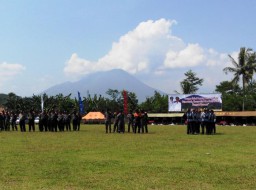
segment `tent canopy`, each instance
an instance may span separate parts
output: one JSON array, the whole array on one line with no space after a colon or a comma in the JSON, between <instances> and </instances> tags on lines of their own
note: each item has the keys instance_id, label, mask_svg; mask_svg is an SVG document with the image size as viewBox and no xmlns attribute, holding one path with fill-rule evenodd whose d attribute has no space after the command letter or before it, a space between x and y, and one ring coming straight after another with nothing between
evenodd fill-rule
<instances>
[{"instance_id":1,"label":"tent canopy","mask_svg":"<svg viewBox=\"0 0 256 190\"><path fill-rule=\"evenodd\" d=\"M89 112L88 114L81 118L84 120L104 120L105 118L105 116L100 112Z\"/></svg>"}]
</instances>

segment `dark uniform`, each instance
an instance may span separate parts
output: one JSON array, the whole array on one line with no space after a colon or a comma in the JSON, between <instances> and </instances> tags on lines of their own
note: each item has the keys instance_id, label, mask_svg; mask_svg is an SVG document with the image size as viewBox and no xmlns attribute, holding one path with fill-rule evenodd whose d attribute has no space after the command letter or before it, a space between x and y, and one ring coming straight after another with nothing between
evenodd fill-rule
<instances>
[{"instance_id":1,"label":"dark uniform","mask_svg":"<svg viewBox=\"0 0 256 190\"><path fill-rule=\"evenodd\" d=\"M120 132L124 133L125 131L125 126L124 115L123 111L120 111L118 115L117 114L118 124L118 130L119 134Z\"/></svg>"},{"instance_id":2,"label":"dark uniform","mask_svg":"<svg viewBox=\"0 0 256 190\"><path fill-rule=\"evenodd\" d=\"M110 132L111 134L111 123L112 115L110 111L108 109L105 113L105 127L106 133Z\"/></svg>"},{"instance_id":3,"label":"dark uniform","mask_svg":"<svg viewBox=\"0 0 256 190\"><path fill-rule=\"evenodd\" d=\"M147 134L148 132L148 125L147 127L148 121L148 117L147 112L142 111L141 116L141 125L142 133L144 133L144 130Z\"/></svg>"},{"instance_id":4,"label":"dark uniform","mask_svg":"<svg viewBox=\"0 0 256 190\"><path fill-rule=\"evenodd\" d=\"M66 113L64 115L64 121L66 129L66 131L71 131L71 123L70 125L71 121L71 115Z\"/></svg>"},{"instance_id":5,"label":"dark uniform","mask_svg":"<svg viewBox=\"0 0 256 190\"><path fill-rule=\"evenodd\" d=\"M17 132L17 129L18 131L16 122L17 118L17 115L14 113L12 113L11 124L12 125L12 129L13 131L16 130Z\"/></svg>"},{"instance_id":6,"label":"dark uniform","mask_svg":"<svg viewBox=\"0 0 256 190\"><path fill-rule=\"evenodd\" d=\"M44 131L43 120L43 115L41 112L39 115L39 124L38 122L39 127L39 131L42 132Z\"/></svg>"},{"instance_id":7,"label":"dark uniform","mask_svg":"<svg viewBox=\"0 0 256 190\"><path fill-rule=\"evenodd\" d=\"M192 134L192 113L190 109L188 109L186 113L185 113L183 117L184 117L184 118L187 122L187 134Z\"/></svg>"},{"instance_id":8,"label":"dark uniform","mask_svg":"<svg viewBox=\"0 0 256 190\"><path fill-rule=\"evenodd\" d=\"M64 117L62 113L60 113L58 114L57 123L59 131L64 131Z\"/></svg>"},{"instance_id":9,"label":"dark uniform","mask_svg":"<svg viewBox=\"0 0 256 190\"><path fill-rule=\"evenodd\" d=\"M6 131L10 131L10 123L11 117L9 112L6 112L5 119L5 129Z\"/></svg>"},{"instance_id":10,"label":"dark uniform","mask_svg":"<svg viewBox=\"0 0 256 190\"><path fill-rule=\"evenodd\" d=\"M0 130L3 131L4 129L4 119L3 114L4 113L0 112Z\"/></svg>"},{"instance_id":11,"label":"dark uniform","mask_svg":"<svg viewBox=\"0 0 256 190\"><path fill-rule=\"evenodd\" d=\"M78 118L77 127L77 131L80 131L80 126L82 118L81 114L79 112L78 114Z\"/></svg>"},{"instance_id":12,"label":"dark uniform","mask_svg":"<svg viewBox=\"0 0 256 190\"><path fill-rule=\"evenodd\" d=\"M134 132L134 116L131 111L127 116L128 122L128 132L130 132L130 128L132 128L132 132Z\"/></svg>"},{"instance_id":13,"label":"dark uniform","mask_svg":"<svg viewBox=\"0 0 256 190\"><path fill-rule=\"evenodd\" d=\"M140 134L141 124L141 114L139 110L136 110L134 114L134 121L135 119L134 126L134 133L136 133L138 128L138 134L139 132Z\"/></svg>"},{"instance_id":14,"label":"dark uniform","mask_svg":"<svg viewBox=\"0 0 256 190\"><path fill-rule=\"evenodd\" d=\"M114 116L114 123L113 132L119 131L118 130L118 121L117 114L115 111Z\"/></svg>"},{"instance_id":15,"label":"dark uniform","mask_svg":"<svg viewBox=\"0 0 256 190\"><path fill-rule=\"evenodd\" d=\"M26 117L24 113L22 113L19 115L20 121L19 119L20 131L22 132L26 132L26 128L25 123Z\"/></svg>"},{"instance_id":16,"label":"dark uniform","mask_svg":"<svg viewBox=\"0 0 256 190\"><path fill-rule=\"evenodd\" d=\"M204 110L201 114L201 134L204 134L205 132L206 127L207 123L206 118L206 110Z\"/></svg>"},{"instance_id":17,"label":"dark uniform","mask_svg":"<svg viewBox=\"0 0 256 190\"><path fill-rule=\"evenodd\" d=\"M49 117L47 113L45 112L43 112L41 116L42 124L43 127L45 131L48 131L49 130L48 123Z\"/></svg>"},{"instance_id":18,"label":"dark uniform","mask_svg":"<svg viewBox=\"0 0 256 190\"><path fill-rule=\"evenodd\" d=\"M78 116L76 112L77 111L74 111L72 117L72 118L73 131L76 131L78 126Z\"/></svg>"},{"instance_id":19,"label":"dark uniform","mask_svg":"<svg viewBox=\"0 0 256 190\"><path fill-rule=\"evenodd\" d=\"M28 114L28 119L29 131L31 131L31 130L35 131L35 124L34 119L35 121L35 116L33 112L34 111L30 111L29 116Z\"/></svg>"}]
</instances>

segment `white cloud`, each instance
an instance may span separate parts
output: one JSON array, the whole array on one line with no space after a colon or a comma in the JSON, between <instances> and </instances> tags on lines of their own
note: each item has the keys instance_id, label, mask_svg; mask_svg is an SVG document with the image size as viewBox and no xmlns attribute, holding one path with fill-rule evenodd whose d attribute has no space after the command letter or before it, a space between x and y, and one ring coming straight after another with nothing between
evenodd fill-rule
<instances>
[{"instance_id":1,"label":"white cloud","mask_svg":"<svg viewBox=\"0 0 256 190\"><path fill-rule=\"evenodd\" d=\"M205 59L204 50L197 44L188 44L185 48L179 51L173 51L172 49L167 52L164 64L167 68L188 67L193 67L203 63L203 62L206 58Z\"/></svg>"},{"instance_id":2,"label":"white cloud","mask_svg":"<svg viewBox=\"0 0 256 190\"><path fill-rule=\"evenodd\" d=\"M26 69L25 68L23 65L19 64L14 64L3 62L4 63L0 63L0 86L2 86L4 82L4 81L9 80L13 78L19 74Z\"/></svg>"},{"instance_id":3,"label":"white cloud","mask_svg":"<svg viewBox=\"0 0 256 190\"><path fill-rule=\"evenodd\" d=\"M140 23L135 29L120 37L119 41L112 44L112 49L106 55L101 58L96 62L91 62L85 59L79 58L77 54L73 54L66 64L64 71L67 75L80 74L84 74L101 70L108 70L116 68L122 69L134 74L135 73L149 71L156 68L163 63L166 52L171 48L175 49L179 49L184 46L184 44L181 39L171 35L171 26L177 22L163 19L159 20L155 21L150 20L145 22Z\"/></svg>"},{"instance_id":4,"label":"white cloud","mask_svg":"<svg viewBox=\"0 0 256 190\"><path fill-rule=\"evenodd\" d=\"M119 68L124 70L132 74L137 74L138 77L146 74L155 77L147 77L146 83L153 87L159 88L166 91L175 86L175 90L178 90L179 83L184 77L184 73L190 69L198 73L198 77L205 77L206 85L211 85L212 89L213 82L218 83L219 80L226 77L222 70L230 64L227 54L218 52L213 49L207 49L202 47L196 43L190 43L186 44L182 39L172 34L171 29L172 26L178 23L174 20L159 19L155 21L151 20L140 23L135 29L128 32L124 35L120 37L118 41L113 43L110 51L104 56L94 62L81 58L76 54L75 52L67 62L65 66L64 71L67 76L74 76L79 77L91 72L102 71ZM167 87L167 84L172 84L172 87ZM161 80L163 84L159 84ZM172 78L174 75L176 78ZM163 77L167 77L164 80Z\"/></svg>"}]
</instances>

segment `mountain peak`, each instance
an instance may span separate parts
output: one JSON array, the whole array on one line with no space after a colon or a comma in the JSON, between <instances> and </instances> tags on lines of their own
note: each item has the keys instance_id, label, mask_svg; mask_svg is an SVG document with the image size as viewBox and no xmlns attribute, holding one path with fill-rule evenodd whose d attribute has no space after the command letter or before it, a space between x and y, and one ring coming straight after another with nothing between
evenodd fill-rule
<instances>
[{"instance_id":1,"label":"mountain peak","mask_svg":"<svg viewBox=\"0 0 256 190\"><path fill-rule=\"evenodd\" d=\"M153 96L155 91L161 92L143 83L135 77L125 71L121 69L115 69L107 71L92 73L87 75L80 80L72 83L66 82L52 87L44 91L47 95L55 95L61 93L65 95L72 93L73 98L77 96L77 91L79 91L82 96L87 96L88 92L92 95L96 94L100 95L105 96L108 89L112 89L121 91L126 90L130 92L134 92L137 96L137 97L140 102L144 101L148 97Z\"/></svg>"}]
</instances>

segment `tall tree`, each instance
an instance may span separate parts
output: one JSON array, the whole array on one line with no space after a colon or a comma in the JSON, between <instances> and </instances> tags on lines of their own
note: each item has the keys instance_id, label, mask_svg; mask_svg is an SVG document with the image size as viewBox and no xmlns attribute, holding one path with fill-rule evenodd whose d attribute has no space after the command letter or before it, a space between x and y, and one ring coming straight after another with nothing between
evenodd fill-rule
<instances>
[{"instance_id":1,"label":"tall tree","mask_svg":"<svg viewBox=\"0 0 256 190\"><path fill-rule=\"evenodd\" d=\"M199 88L198 87L198 86L202 86L202 84L204 80L197 77L195 72L192 72L192 70L190 70L185 73L186 78L182 81L180 83L181 89L183 94L189 94L196 93Z\"/></svg>"},{"instance_id":2,"label":"tall tree","mask_svg":"<svg viewBox=\"0 0 256 190\"><path fill-rule=\"evenodd\" d=\"M239 79L242 78L242 86L243 94L242 111L244 111L245 100L245 96L246 88L249 83L252 79L253 75L256 70L256 55L254 51L250 48L241 47L240 50L238 57L238 62L230 55L228 55L234 67L225 67L223 70L226 74L231 73L235 74L234 75L234 78L232 79L232 83L239 84L237 83L241 80Z\"/></svg>"}]
</instances>

